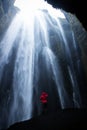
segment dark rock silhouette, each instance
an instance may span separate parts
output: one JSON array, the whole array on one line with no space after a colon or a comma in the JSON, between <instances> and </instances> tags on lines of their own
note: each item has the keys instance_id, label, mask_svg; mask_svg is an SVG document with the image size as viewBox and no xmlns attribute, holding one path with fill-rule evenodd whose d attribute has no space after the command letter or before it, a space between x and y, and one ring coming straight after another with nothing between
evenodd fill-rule
<instances>
[{"instance_id":1,"label":"dark rock silhouette","mask_svg":"<svg viewBox=\"0 0 87 130\"><path fill-rule=\"evenodd\" d=\"M67 109L63 110L60 110L54 113L46 115L42 115L35 117L30 120L29 120L22 122L17 123L9 127L7 130L17 130L15 129L20 130L18 129L23 130L21 129L26 130L37 130L35 129L40 130L59 130L57 129L62 130L74 130L78 129L77 130L81 129L82 130L87 129L87 109Z\"/></svg>"}]
</instances>

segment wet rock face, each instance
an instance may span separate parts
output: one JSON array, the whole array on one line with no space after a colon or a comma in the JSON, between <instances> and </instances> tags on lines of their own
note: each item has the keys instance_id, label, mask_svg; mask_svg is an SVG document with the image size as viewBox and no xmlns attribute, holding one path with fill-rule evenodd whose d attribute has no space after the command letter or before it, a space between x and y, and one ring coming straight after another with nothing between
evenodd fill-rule
<instances>
[{"instance_id":1,"label":"wet rock face","mask_svg":"<svg viewBox=\"0 0 87 130\"><path fill-rule=\"evenodd\" d=\"M4 13L3 6L1 0L0 1L0 19Z\"/></svg>"},{"instance_id":2,"label":"wet rock face","mask_svg":"<svg viewBox=\"0 0 87 130\"><path fill-rule=\"evenodd\" d=\"M86 76L86 80L87 78L87 59L86 61L87 57L87 32L83 26L82 22L81 24L80 22L75 15L71 14L72 13L67 13L65 12L66 17L69 22L71 26L75 36L78 44L80 48L80 55L83 63L84 69Z\"/></svg>"},{"instance_id":3,"label":"wet rock face","mask_svg":"<svg viewBox=\"0 0 87 130\"><path fill-rule=\"evenodd\" d=\"M0 0L0 17L1 17L6 13L8 12L10 6L12 6L15 0Z\"/></svg>"},{"instance_id":4,"label":"wet rock face","mask_svg":"<svg viewBox=\"0 0 87 130\"><path fill-rule=\"evenodd\" d=\"M0 42L2 38L2 37L9 25L16 12L16 9L13 5L13 4L15 0L0 0Z\"/></svg>"},{"instance_id":5,"label":"wet rock face","mask_svg":"<svg viewBox=\"0 0 87 130\"><path fill-rule=\"evenodd\" d=\"M2 3L2 7L4 11L4 13L7 13L9 8L9 1L7 0L3 0Z\"/></svg>"}]
</instances>

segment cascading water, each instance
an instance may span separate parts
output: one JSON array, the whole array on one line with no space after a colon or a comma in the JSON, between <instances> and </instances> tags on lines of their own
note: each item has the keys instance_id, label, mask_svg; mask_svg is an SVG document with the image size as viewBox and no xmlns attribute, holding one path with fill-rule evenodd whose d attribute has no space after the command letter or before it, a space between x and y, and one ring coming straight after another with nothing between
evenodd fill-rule
<instances>
[{"instance_id":1,"label":"cascading water","mask_svg":"<svg viewBox=\"0 0 87 130\"><path fill-rule=\"evenodd\" d=\"M41 107L39 99L40 95L42 91L46 91L49 96L48 108L51 112L56 109L63 108L61 109L68 108L75 108L73 107L81 108L81 100L79 88L79 83L77 77L77 73L80 74L80 65L78 65L78 61L80 61L78 50L75 38L72 29L69 24L66 18L61 10L53 8L53 7L43 0L36 0L36 2L32 0L16 0L15 7L16 5L20 9L13 19L2 40L0 44L0 85L1 93L0 100L0 117L1 115L0 123L0 127L8 126L18 121L29 119L34 116L34 112L36 115L41 114ZM77 59L73 58L73 52Z\"/></svg>"}]
</instances>

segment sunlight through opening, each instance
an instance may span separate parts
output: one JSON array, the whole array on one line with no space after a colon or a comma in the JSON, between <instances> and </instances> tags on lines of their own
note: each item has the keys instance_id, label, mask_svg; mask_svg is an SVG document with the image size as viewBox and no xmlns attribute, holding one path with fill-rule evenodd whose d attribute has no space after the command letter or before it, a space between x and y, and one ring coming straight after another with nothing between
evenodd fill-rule
<instances>
[{"instance_id":1,"label":"sunlight through opening","mask_svg":"<svg viewBox=\"0 0 87 130\"><path fill-rule=\"evenodd\" d=\"M14 6L18 7L19 9L23 11L23 10L32 11L36 10L40 8L41 8L42 4L43 4L44 0L16 0L14 4Z\"/></svg>"},{"instance_id":2,"label":"sunlight through opening","mask_svg":"<svg viewBox=\"0 0 87 130\"><path fill-rule=\"evenodd\" d=\"M20 10L22 13L22 14L25 18L28 17L33 14L38 10L47 10L51 16L52 15L54 17L59 18L57 17L62 18L64 19L65 17L63 13L62 13L60 9L56 9L51 6L53 5L48 4L47 1L43 0L15 0L14 6L15 6L20 9Z\"/></svg>"}]
</instances>

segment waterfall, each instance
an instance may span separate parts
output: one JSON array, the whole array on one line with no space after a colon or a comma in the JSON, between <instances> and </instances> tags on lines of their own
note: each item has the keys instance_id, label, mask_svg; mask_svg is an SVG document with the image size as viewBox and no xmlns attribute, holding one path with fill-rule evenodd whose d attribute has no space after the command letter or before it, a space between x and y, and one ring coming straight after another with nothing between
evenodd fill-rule
<instances>
[{"instance_id":1,"label":"waterfall","mask_svg":"<svg viewBox=\"0 0 87 130\"><path fill-rule=\"evenodd\" d=\"M71 27L62 11L54 8L44 0L37 0L36 2L31 4L26 0L24 5L24 3L19 4L24 0L19 0L18 7L20 9L16 14L4 35L4 36L0 44L0 90L1 88L0 97L0 113L1 117L0 122L0 127L6 126L6 127L16 122L25 120L29 119L33 117L36 111L36 115L41 114L41 110L42 108L39 99L40 95L42 91L47 91L49 100L48 105L49 112L52 106L51 112L59 108L63 109L68 108L80 108L82 104L81 103L81 97L79 87L79 83L77 73L79 74L79 70L77 62L80 60L77 44ZM33 5L39 2L38 7ZM74 59L73 54L75 55L77 59ZM17 6L16 4L15 2L15 6ZM75 69L78 68L78 70Z\"/></svg>"}]
</instances>

